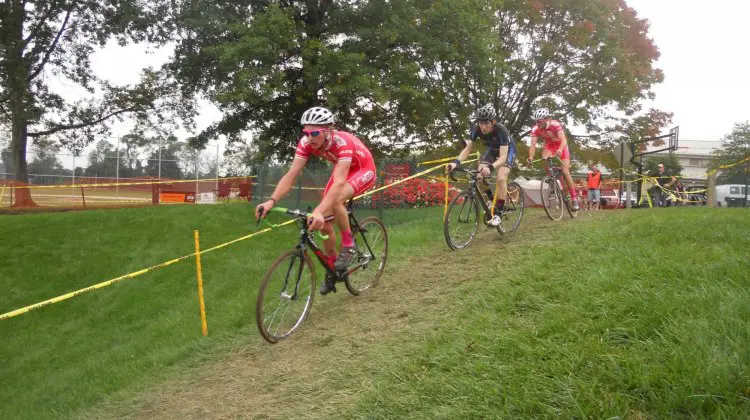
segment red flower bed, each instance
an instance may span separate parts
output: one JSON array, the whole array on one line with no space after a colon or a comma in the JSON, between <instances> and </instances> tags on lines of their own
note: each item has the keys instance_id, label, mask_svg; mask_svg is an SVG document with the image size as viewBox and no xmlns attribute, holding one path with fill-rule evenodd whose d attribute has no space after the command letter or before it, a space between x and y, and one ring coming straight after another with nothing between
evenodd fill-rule
<instances>
[{"instance_id":1,"label":"red flower bed","mask_svg":"<svg viewBox=\"0 0 750 420\"><path fill-rule=\"evenodd\" d=\"M420 178L414 178L373 195L372 204L376 209L381 203L381 198L385 208L417 208L443 205L445 197L445 184L437 181ZM455 188L451 187L449 190L449 200L453 198L459 191Z\"/></svg>"}]
</instances>

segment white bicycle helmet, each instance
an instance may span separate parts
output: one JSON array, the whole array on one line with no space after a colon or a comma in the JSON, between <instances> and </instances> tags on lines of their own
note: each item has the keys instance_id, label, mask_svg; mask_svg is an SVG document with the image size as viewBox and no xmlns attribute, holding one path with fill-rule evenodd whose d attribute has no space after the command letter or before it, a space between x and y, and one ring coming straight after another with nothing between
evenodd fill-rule
<instances>
[{"instance_id":1,"label":"white bicycle helmet","mask_svg":"<svg viewBox=\"0 0 750 420\"><path fill-rule=\"evenodd\" d=\"M548 108L539 108L534 112L533 116L534 120L539 120L547 118L550 114L550 112Z\"/></svg>"},{"instance_id":2,"label":"white bicycle helmet","mask_svg":"<svg viewBox=\"0 0 750 420\"><path fill-rule=\"evenodd\" d=\"M477 109L475 116L475 120L492 120L496 119L496 116L494 108L491 104L487 104Z\"/></svg>"},{"instance_id":3,"label":"white bicycle helmet","mask_svg":"<svg viewBox=\"0 0 750 420\"><path fill-rule=\"evenodd\" d=\"M325 125L334 124L335 120L332 112L326 108L320 107L312 107L304 112L301 118L301 125Z\"/></svg>"}]
</instances>

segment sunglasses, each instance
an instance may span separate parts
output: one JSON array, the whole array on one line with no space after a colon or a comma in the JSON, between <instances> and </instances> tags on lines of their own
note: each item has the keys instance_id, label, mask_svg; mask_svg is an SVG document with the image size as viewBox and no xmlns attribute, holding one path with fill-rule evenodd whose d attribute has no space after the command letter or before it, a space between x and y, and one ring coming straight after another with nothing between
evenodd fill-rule
<instances>
[{"instance_id":1,"label":"sunglasses","mask_svg":"<svg viewBox=\"0 0 750 420\"><path fill-rule=\"evenodd\" d=\"M479 120L479 123L482 124L491 124L492 122L492 120L486 119L483 119Z\"/></svg>"},{"instance_id":2,"label":"sunglasses","mask_svg":"<svg viewBox=\"0 0 750 420\"><path fill-rule=\"evenodd\" d=\"M312 131L306 130L302 130L302 132L312 137L316 137L322 134L324 132L321 130L316 130Z\"/></svg>"}]
</instances>

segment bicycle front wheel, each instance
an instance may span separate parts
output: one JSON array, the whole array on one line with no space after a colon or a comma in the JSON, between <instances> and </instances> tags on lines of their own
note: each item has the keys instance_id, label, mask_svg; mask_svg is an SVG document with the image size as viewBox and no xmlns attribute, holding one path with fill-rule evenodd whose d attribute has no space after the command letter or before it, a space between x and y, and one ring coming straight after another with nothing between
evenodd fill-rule
<instances>
[{"instance_id":1,"label":"bicycle front wheel","mask_svg":"<svg viewBox=\"0 0 750 420\"><path fill-rule=\"evenodd\" d=\"M563 201L562 192L559 187L555 178L547 176L542 180L540 188L540 196L545 212L551 220L557 221L561 220L564 211L563 208Z\"/></svg>"},{"instance_id":2,"label":"bicycle front wheel","mask_svg":"<svg viewBox=\"0 0 750 420\"><path fill-rule=\"evenodd\" d=\"M497 228L500 233L510 233L516 230L520 224L521 220L523 216L525 200L525 194L521 185L516 182L511 182L507 184L507 194L502 216L503 221Z\"/></svg>"},{"instance_id":3,"label":"bicycle front wheel","mask_svg":"<svg viewBox=\"0 0 750 420\"><path fill-rule=\"evenodd\" d=\"M358 223L359 232L355 232L354 238L357 250L356 257L352 259L345 282L348 291L354 295L358 295L378 283L386 263L388 248L388 239L385 225L376 217L366 217Z\"/></svg>"},{"instance_id":4,"label":"bicycle front wheel","mask_svg":"<svg viewBox=\"0 0 750 420\"><path fill-rule=\"evenodd\" d=\"M479 205L471 194L467 191L463 191L454 197L448 207L444 222L444 234L447 244L451 249L455 250L464 248L468 246L474 238L477 232L480 213Z\"/></svg>"},{"instance_id":5,"label":"bicycle front wheel","mask_svg":"<svg viewBox=\"0 0 750 420\"><path fill-rule=\"evenodd\" d=\"M316 281L315 272L310 257L299 250L293 249L282 254L275 260L264 276L256 302L256 320L260 333L266 341L273 344L291 335L301 324L309 314L313 303Z\"/></svg>"}]
</instances>

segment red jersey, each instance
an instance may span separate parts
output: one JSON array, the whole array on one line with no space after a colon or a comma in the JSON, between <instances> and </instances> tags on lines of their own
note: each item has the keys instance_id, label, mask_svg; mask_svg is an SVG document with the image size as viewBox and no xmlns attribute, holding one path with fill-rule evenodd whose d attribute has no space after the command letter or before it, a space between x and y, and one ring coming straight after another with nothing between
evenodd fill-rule
<instances>
[{"instance_id":1,"label":"red jersey","mask_svg":"<svg viewBox=\"0 0 750 420\"><path fill-rule=\"evenodd\" d=\"M550 120L546 129L539 126L538 124L533 127L530 135L536 137L541 138L544 142L547 149L558 149L561 143L558 137L558 133L563 130L562 124L556 120Z\"/></svg>"},{"instance_id":2,"label":"red jersey","mask_svg":"<svg viewBox=\"0 0 750 420\"><path fill-rule=\"evenodd\" d=\"M350 133L342 131L332 131L331 137L323 147L319 149L314 149L311 144L306 135L301 138L297 146L295 156L302 159L307 160L313 155L322 157L322 158L335 164L340 161L351 161L350 173L364 167L374 166L374 161L370 151L362 142L359 138Z\"/></svg>"}]
</instances>

